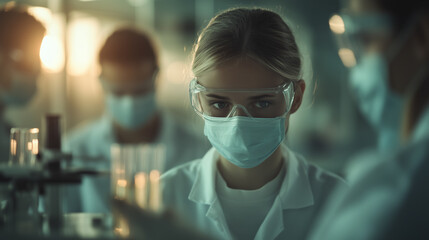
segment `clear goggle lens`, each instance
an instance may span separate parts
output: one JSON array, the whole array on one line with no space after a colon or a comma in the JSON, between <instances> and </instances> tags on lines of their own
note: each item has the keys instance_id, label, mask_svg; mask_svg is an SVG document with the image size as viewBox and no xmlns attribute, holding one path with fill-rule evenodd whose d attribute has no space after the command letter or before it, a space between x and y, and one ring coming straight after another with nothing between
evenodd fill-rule
<instances>
[{"instance_id":1,"label":"clear goggle lens","mask_svg":"<svg viewBox=\"0 0 429 240\"><path fill-rule=\"evenodd\" d=\"M220 89L206 88L198 83L196 79L193 79L190 84L189 91L191 103L194 110L201 116L221 117L244 116L252 118L272 118L285 116L290 111L294 96L294 87L292 82L288 82L274 88L258 89Z\"/></svg>"}]
</instances>

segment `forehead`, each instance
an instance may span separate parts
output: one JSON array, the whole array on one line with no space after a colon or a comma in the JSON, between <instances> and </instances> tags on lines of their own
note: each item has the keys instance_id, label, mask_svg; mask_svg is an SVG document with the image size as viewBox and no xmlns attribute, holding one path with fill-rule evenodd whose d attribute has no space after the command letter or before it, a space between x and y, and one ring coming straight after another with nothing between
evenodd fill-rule
<instances>
[{"instance_id":1,"label":"forehead","mask_svg":"<svg viewBox=\"0 0 429 240\"><path fill-rule=\"evenodd\" d=\"M102 74L105 79L109 81L113 81L142 80L150 78L154 72L155 68L155 64L151 61L147 60L148 61L143 61L131 63L104 62L101 64Z\"/></svg>"},{"instance_id":2,"label":"forehead","mask_svg":"<svg viewBox=\"0 0 429 240\"><path fill-rule=\"evenodd\" d=\"M283 83L283 79L278 74L252 59L248 58L242 58L238 59L235 59L228 61L217 67L204 73L198 79L199 83L205 87L209 88L228 89L250 89L271 88L276 87Z\"/></svg>"}]
</instances>

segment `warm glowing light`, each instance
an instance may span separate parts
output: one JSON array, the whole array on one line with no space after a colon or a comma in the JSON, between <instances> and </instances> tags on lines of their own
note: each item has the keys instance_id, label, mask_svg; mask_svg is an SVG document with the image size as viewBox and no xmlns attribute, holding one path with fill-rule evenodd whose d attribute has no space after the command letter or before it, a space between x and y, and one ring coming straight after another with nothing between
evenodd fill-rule
<instances>
[{"instance_id":1,"label":"warm glowing light","mask_svg":"<svg viewBox=\"0 0 429 240\"><path fill-rule=\"evenodd\" d=\"M160 185L160 172L157 170L152 170L150 173L150 196L149 205L151 210L156 211L160 210L161 208L161 204Z\"/></svg>"},{"instance_id":2,"label":"warm glowing light","mask_svg":"<svg viewBox=\"0 0 429 240\"><path fill-rule=\"evenodd\" d=\"M29 7L28 11L32 15L38 20L43 23L47 30L47 34L43 39L40 51L40 56L44 69L49 72L58 72L62 70L65 62L64 58L65 58L63 42L61 38L63 34L62 20L61 16L53 14L50 9L42 7Z\"/></svg>"},{"instance_id":3,"label":"warm glowing light","mask_svg":"<svg viewBox=\"0 0 429 240\"><path fill-rule=\"evenodd\" d=\"M50 10L50 9L42 7L29 7L28 10L28 12L45 25L51 21L52 17L52 13Z\"/></svg>"},{"instance_id":4,"label":"warm glowing light","mask_svg":"<svg viewBox=\"0 0 429 240\"><path fill-rule=\"evenodd\" d=\"M189 65L184 62L180 61L176 61L176 62L171 63L167 66L166 71L166 77L168 81L177 84L182 84L186 82L187 76L187 70L189 66Z\"/></svg>"},{"instance_id":5,"label":"warm glowing light","mask_svg":"<svg viewBox=\"0 0 429 240\"><path fill-rule=\"evenodd\" d=\"M51 72L58 72L62 70L64 66L64 53L62 43L59 38L53 36L47 35L43 39L40 51L40 57L43 65L46 69L47 70Z\"/></svg>"},{"instance_id":6,"label":"warm glowing light","mask_svg":"<svg viewBox=\"0 0 429 240\"><path fill-rule=\"evenodd\" d=\"M143 172L142 172L135 175L135 197L136 203L138 206L142 208L146 208L147 204L147 186L146 181L147 183L146 177L147 179L147 174Z\"/></svg>"},{"instance_id":7,"label":"warm glowing light","mask_svg":"<svg viewBox=\"0 0 429 240\"><path fill-rule=\"evenodd\" d=\"M128 224L124 218L118 216L117 221L117 227L114 228L114 232L121 237L128 238L130 234L130 230Z\"/></svg>"},{"instance_id":8,"label":"warm glowing light","mask_svg":"<svg viewBox=\"0 0 429 240\"><path fill-rule=\"evenodd\" d=\"M73 20L69 26L69 37L68 41L69 45L68 53L69 53L68 71L71 75L78 76L86 74L91 69L91 65L94 61L97 47L96 39L98 38L97 34L98 22L96 18L85 18Z\"/></svg>"},{"instance_id":9,"label":"warm glowing light","mask_svg":"<svg viewBox=\"0 0 429 240\"><path fill-rule=\"evenodd\" d=\"M341 48L338 53L343 63L346 67L352 67L356 65L356 59L354 54L352 50L345 48Z\"/></svg>"},{"instance_id":10,"label":"warm glowing light","mask_svg":"<svg viewBox=\"0 0 429 240\"><path fill-rule=\"evenodd\" d=\"M333 32L337 34L343 34L345 31L345 27L343 19L339 15L335 15L331 17L329 21L330 28L332 31Z\"/></svg>"},{"instance_id":11,"label":"warm glowing light","mask_svg":"<svg viewBox=\"0 0 429 240\"><path fill-rule=\"evenodd\" d=\"M117 197L119 199L125 199L126 197L126 191L127 181L123 179L119 179L118 181L117 179L116 189L116 193L115 197Z\"/></svg>"},{"instance_id":12,"label":"warm glowing light","mask_svg":"<svg viewBox=\"0 0 429 240\"><path fill-rule=\"evenodd\" d=\"M135 184L136 188L144 188L146 184L146 174L142 172L137 174L136 173L135 180Z\"/></svg>"},{"instance_id":13,"label":"warm glowing light","mask_svg":"<svg viewBox=\"0 0 429 240\"><path fill-rule=\"evenodd\" d=\"M32 128L31 130L30 128L30 133L34 134L35 133L39 133L39 129L37 128Z\"/></svg>"},{"instance_id":14,"label":"warm glowing light","mask_svg":"<svg viewBox=\"0 0 429 240\"><path fill-rule=\"evenodd\" d=\"M159 181L160 176L160 172L157 170L152 170L150 173L150 181L153 182Z\"/></svg>"},{"instance_id":15,"label":"warm glowing light","mask_svg":"<svg viewBox=\"0 0 429 240\"><path fill-rule=\"evenodd\" d=\"M38 153L39 145L38 147L39 143L38 139L33 139L32 142L32 154L37 155Z\"/></svg>"},{"instance_id":16,"label":"warm glowing light","mask_svg":"<svg viewBox=\"0 0 429 240\"><path fill-rule=\"evenodd\" d=\"M15 139L11 139L11 155L14 156L16 155L17 147L17 143Z\"/></svg>"},{"instance_id":17,"label":"warm glowing light","mask_svg":"<svg viewBox=\"0 0 429 240\"><path fill-rule=\"evenodd\" d=\"M122 187L126 187L127 185L127 181L122 179L121 181L121 179L117 181L118 186Z\"/></svg>"}]
</instances>

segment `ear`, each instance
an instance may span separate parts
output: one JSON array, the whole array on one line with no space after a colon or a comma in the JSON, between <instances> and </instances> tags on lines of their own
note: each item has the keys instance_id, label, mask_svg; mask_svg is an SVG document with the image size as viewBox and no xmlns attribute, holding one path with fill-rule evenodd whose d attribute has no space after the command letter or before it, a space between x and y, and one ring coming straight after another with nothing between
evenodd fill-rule
<instances>
[{"instance_id":1,"label":"ear","mask_svg":"<svg viewBox=\"0 0 429 240\"><path fill-rule=\"evenodd\" d=\"M301 105L304 93L306 86L305 81L301 79L293 84L295 89L294 88L295 93L294 98L290 112L290 114L292 114L296 112L299 108Z\"/></svg>"}]
</instances>

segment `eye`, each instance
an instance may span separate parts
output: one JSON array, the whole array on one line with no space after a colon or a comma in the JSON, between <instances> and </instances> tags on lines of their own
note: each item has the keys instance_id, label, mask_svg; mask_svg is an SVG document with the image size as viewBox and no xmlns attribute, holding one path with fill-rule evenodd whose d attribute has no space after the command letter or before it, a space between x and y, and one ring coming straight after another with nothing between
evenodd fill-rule
<instances>
[{"instance_id":1,"label":"eye","mask_svg":"<svg viewBox=\"0 0 429 240\"><path fill-rule=\"evenodd\" d=\"M227 107L228 107L228 103L224 102L215 102L211 104L213 107L219 110L221 110Z\"/></svg>"},{"instance_id":2,"label":"eye","mask_svg":"<svg viewBox=\"0 0 429 240\"><path fill-rule=\"evenodd\" d=\"M261 109L268 108L271 104L271 102L267 101L257 101L255 104L256 107Z\"/></svg>"}]
</instances>

